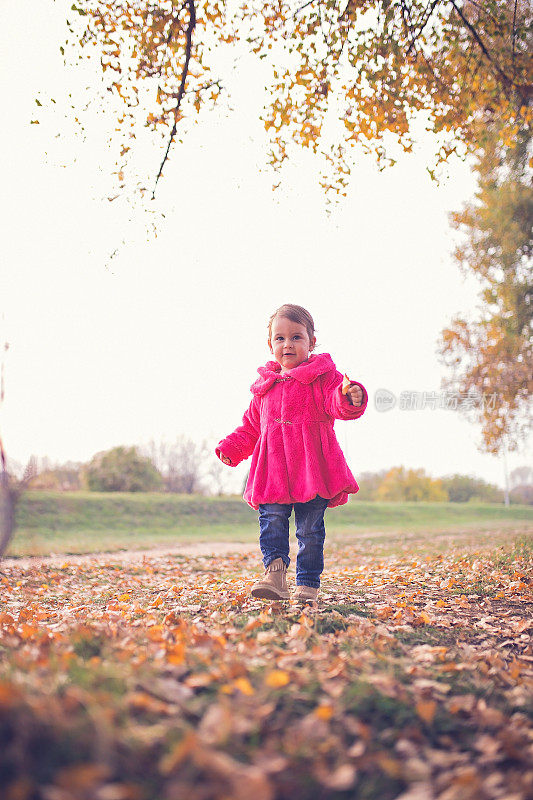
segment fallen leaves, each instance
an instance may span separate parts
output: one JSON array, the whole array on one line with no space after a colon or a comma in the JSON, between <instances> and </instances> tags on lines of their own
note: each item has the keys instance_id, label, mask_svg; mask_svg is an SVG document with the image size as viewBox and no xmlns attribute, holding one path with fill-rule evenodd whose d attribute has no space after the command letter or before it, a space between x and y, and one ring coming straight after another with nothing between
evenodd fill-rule
<instances>
[{"instance_id":1,"label":"fallen leaves","mask_svg":"<svg viewBox=\"0 0 533 800\"><path fill-rule=\"evenodd\" d=\"M267 676L265 681L267 686L271 688L280 688L287 685L290 681L290 676L288 672L283 670L272 670Z\"/></svg>"},{"instance_id":2,"label":"fallen leaves","mask_svg":"<svg viewBox=\"0 0 533 800\"><path fill-rule=\"evenodd\" d=\"M390 557L362 555L349 546L337 548L325 574L318 609L251 599L248 591L258 565L248 556L178 558L160 555L130 564L88 559L72 569L67 559L61 567L43 565L25 569L10 565L3 574L0 619L0 782L7 787L6 800L165 800L185 796L200 800L270 800L332 798L348 792L380 800L483 800L526 799L533 791L533 736L528 718L533 686L531 563L524 558L456 551L420 559L408 552Z\"/></svg>"}]
</instances>

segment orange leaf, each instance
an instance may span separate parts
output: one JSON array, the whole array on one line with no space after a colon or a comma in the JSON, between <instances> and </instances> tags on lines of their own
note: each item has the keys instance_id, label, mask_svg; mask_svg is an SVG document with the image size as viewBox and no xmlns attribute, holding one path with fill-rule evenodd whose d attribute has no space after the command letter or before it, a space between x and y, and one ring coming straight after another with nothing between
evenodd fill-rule
<instances>
[{"instance_id":1,"label":"orange leaf","mask_svg":"<svg viewBox=\"0 0 533 800\"><path fill-rule=\"evenodd\" d=\"M436 711L437 705L435 701L431 700L420 700L416 705L416 712L426 723L430 724L433 720Z\"/></svg>"},{"instance_id":2,"label":"orange leaf","mask_svg":"<svg viewBox=\"0 0 533 800\"><path fill-rule=\"evenodd\" d=\"M159 770L163 775L167 775L175 771L178 766L186 759L190 752L194 750L197 744L197 736L193 731L189 731L181 741L175 746L173 750L162 758L159 764Z\"/></svg>"},{"instance_id":3,"label":"orange leaf","mask_svg":"<svg viewBox=\"0 0 533 800\"><path fill-rule=\"evenodd\" d=\"M29 639L33 636L38 632L38 628L34 626L23 623L19 629L21 638L25 640Z\"/></svg>"},{"instance_id":4,"label":"orange leaf","mask_svg":"<svg viewBox=\"0 0 533 800\"><path fill-rule=\"evenodd\" d=\"M178 643L167 647L167 661L172 664L176 665L180 665L184 662L185 656L185 647L182 643Z\"/></svg>"},{"instance_id":5,"label":"orange leaf","mask_svg":"<svg viewBox=\"0 0 533 800\"><path fill-rule=\"evenodd\" d=\"M290 680L290 676L286 671L280 670L272 670L267 676L265 681L267 685L272 688L279 688L284 686L288 684Z\"/></svg>"},{"instance_id":6,"label":"orange leaf","mask_svg":"<svg viewBox=\"0 0 533 800\"><path fill-rule=\"evenodd\" d=\"M79 764L67 767L61 770L55 777L57 784L66 789L78 791L92 789L95 785L100 783L108 775L108 768L102 764Z\"/></svg>"},{"instance_id":7,"label":"orange leaf","mask_svg":"<svg viewBox=\"0 0 533 800\"><path fill-rule=\"evenodd\" d=\"M246 695L253 695L255 691L247 678L242 677L238 678L234 681L234 687Z\"/></svg>"},{"instance_id":8,"label":"orange leaf","mask_svg":"<svg viewBox=\"0 0 533 800\"><path fill-rule=\"evenodd\" d=\"M326 703L321 703L313 712L315 716L319 719L324 721L328 721L332 717L333 713L333 709L331 705Z\"/></svg>"},{"instance_id":9,"label":"orange leaf","mask_svg":"<svg viewBox=\"0 0 533 800\"><path fill-rule=\"evenodd\" d=\"M162 625L153 625L148 628L147 631L148 638L152 641L157 642L161 642L163 639L163 630L164 630Z\"/></svg>"}]
</instances>

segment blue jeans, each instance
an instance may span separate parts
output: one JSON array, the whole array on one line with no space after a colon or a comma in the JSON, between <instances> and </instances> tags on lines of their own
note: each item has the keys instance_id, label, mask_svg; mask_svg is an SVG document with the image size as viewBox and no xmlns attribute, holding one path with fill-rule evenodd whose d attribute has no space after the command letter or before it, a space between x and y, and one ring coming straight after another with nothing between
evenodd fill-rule
<instances>
[{"instance_id":1,"label":"blue jeans","mask_svg":"<svg viewBox=\"0 0 533 800\"><path fill-rule=\"evenodd\" d=\"M259 504L260 546L265 568L277 558L281 558L288 567L290 563L289 550L289 519L294 505L296 529L298 548L296 564L296 584L319 588L320 584L320 577L324 567L323 550L325 535L324 513L329 501L317 495L315 498L305 503L283 504Z\"/></svg>"}]
</instances>

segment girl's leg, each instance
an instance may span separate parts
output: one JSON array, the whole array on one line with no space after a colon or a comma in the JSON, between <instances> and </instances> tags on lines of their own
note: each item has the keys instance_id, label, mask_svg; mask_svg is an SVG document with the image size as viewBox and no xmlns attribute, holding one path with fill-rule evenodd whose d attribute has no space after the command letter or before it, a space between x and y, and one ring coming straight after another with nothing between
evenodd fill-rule
<instances>
[{"instance_id":1,"label":"girl's leg","mask_svg":"<svg viewBox=\"0 0 533 800\"><path fill-rule=\"evenodd\" d=\"M323 551L325 532L324 513L329 501L317 495L314 499L305 503L295 503L296 536L298 541L298 549L296 565L296 584L318 588L320 584L320 577L324 568Z\"/></svg>"},{"instance_id":2,"label":"girl's leg","mask_svg":"<svg viewBox=\"0 0 533 800\"><path fill-rule=\"evenodd\" d=\"M290 562L289 553L289 520L292 510L292 504L259 504L260 547L263 557L263 562L266 569L272 561L278 558L282 558L283 562L288 566Z\"/></svg>"}]
</instances>

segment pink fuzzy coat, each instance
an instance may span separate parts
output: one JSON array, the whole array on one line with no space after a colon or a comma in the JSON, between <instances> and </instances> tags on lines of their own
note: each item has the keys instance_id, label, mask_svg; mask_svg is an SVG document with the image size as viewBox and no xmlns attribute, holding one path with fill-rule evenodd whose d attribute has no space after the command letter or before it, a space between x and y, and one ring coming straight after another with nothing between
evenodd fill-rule
<instances>
[{"instance_id":1,"label":"pink fuzzy coat","mask_svg":"<svg viewBox=\"0 0 533 800\"><path fill-rule=\"evenodd\" d=\"M357 419L364 413L368 400L367 393L362 384L363 404L356 408L341 392L342 374L337 370L329 354L311 354L305 362L281 375L281 365L275 361L270 361L258 370L260 376L251 387L253 398L243 417L243 424L219 443L215 451L218 457L225 454L235 466L252 454L251 468L243 497L252 508L258 509L259 504L307 502L318 494L324 498L330 498L329 508L346 503L350 493L356 493L359 488L347 464L334 432L334 419Z\"/></svg>"}]
</instances>

